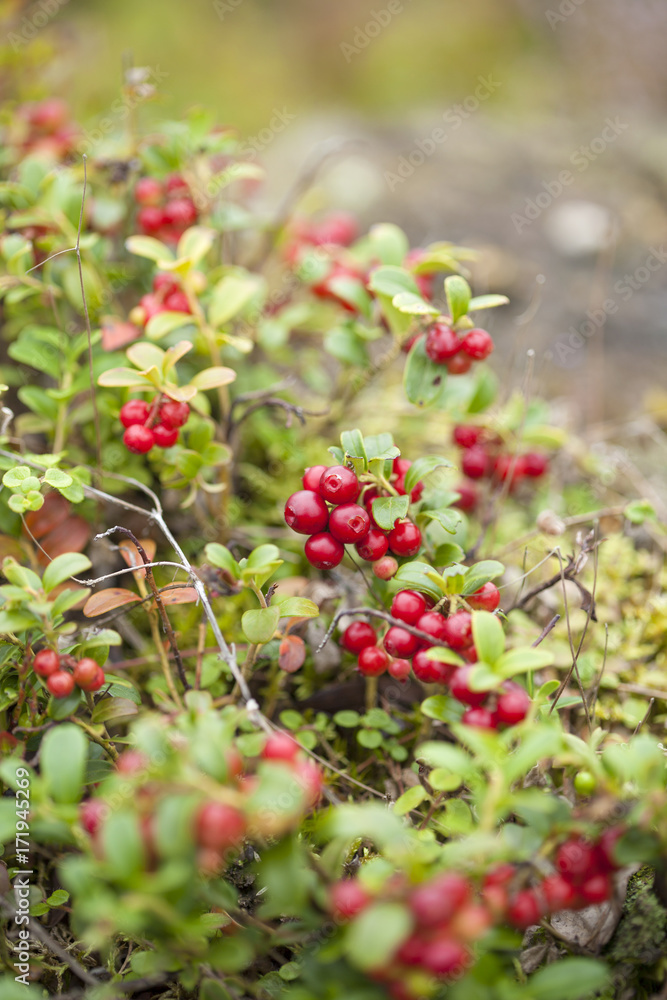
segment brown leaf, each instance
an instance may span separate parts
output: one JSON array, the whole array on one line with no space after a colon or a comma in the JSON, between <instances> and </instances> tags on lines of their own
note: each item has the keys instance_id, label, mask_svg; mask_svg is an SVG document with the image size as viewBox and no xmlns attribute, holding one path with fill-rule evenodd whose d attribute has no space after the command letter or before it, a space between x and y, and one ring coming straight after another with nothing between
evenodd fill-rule
<instances>
[{"instance_id":1,"label":"brown leaf","mask_svg":"<svg viewBox=\"0 0 667 1000\"><path fill-rule=\"evenodd\" d=\"M92 534L91 526L82 518L78 516L69 516L40 539L40 543L45 552L38 551L37 557L40 565L46 565L57 556L69 552L81 552L87 544Z\"/></svg>"},{"instance_id":2,"label":"brown leaf","mask_svg":"<svg viewBox=\"0 0 667 1000\"><path fill-rule=\"evenodd\" d=\"M133 592L124 588L116 587L112 588L106 588L92 595L86 602L82 611L86 617L95 617L128 604L139 602L140 600L139 596Z\"/></svg>"},{"instance_id":3,"label":"brown leaf","mask_svg":"<svg viewBox=\"0 0 667 1000\"><path fill-rule=\"evenodd\" d=\"M306 651L305 645L302 639L297 636L289 635L282 639L279 649L279 665L281 669L289 673L294 673L299 670L305 661Z\"/></svg>"},{"instance_id":4,"label":"brown leaf","mask_svg":"<svg viewBox=\"0 0 667 1000\"><path fill-rule=\"evenodd\" d=\"M137 326L131 323L109 315L102 320L102 330L101 345L104 351L115 351L137 340L142 334L142 330Z\"/></svg>"},{"instance_id":5,"label":"brown leaf","mask_svg":"<svg viewBox=\"0 0 667 1000\"><path fill-rule=\"evenodd\" d=\"M59 525L70 515L70 502L57 491L53 491L45 494L43 506L37 511L28 512L25 516L25 522L30 532L35 538L40 539Z\"/></svg>"},{"instance_id":6,"label":"brown leaf","mask_svg":"<svg viewBox=\"0 0 667 1000\"><path fill-rule=\"evenodd\" d=\"M125 562L130 568L143 567L144 563L142 558L134 542L129 539L123 539L119 544L119 550ZM140 544L145 552L149 562L153 562L156 554L156 542L150 538L139 540ZM141 578L145 578L147 572L143 569L137 569L135 576Z\"/></svg>"},{"instance_id":7,"label":"brown leaf","mask_svg":"<svg viewBox=\"0 0 667 1000\"><path fill-rule=\"evenodd\" d=\"M198 593L194 587L184 585L160 592L162 601L165 606L192 603L198 601Z\"/></svg>"}]
</instances>

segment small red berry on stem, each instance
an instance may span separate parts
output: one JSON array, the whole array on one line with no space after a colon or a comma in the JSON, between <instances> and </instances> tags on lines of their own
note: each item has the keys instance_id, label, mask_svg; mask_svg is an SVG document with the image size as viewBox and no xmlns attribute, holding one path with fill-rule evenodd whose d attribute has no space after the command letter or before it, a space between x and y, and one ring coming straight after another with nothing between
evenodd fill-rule
<instances>
[{"instance_id":1,"label":"small red berry on stem","mask_svg":"<svg viewBox=\"0 0 667 1000\"><path fill-rule=\"evenodd\" d=\"M463 713L461 720L464 724L478 728L490 730L497 730L498 721L494 713L484 706L470 707Z\"/></svg>"},{"instance_id":2,"label":"small red berry on stem","mask_svg":"<svg viewBox=\"0 0 667 1000\"><path fill-rule=\"evenodd\" d=\"M366 561L370 562L374 562L383 557L387 552L389 545L387 536L380 528L371 528L368 533L362 541L357 543L355 547L360 557Z\"/></svg>"},{"instance_id":3,"label":"small red berry on stem","mask_svg":"<svg viewBox=\"0 0 667 1000\"><path fill-rule=\"evenodd\" d=\"M360 484L354 471L344 466L339 465L327 469L322 475L319 485L319 492L323 499L332 504L337 505L350 503L356 501L360 491Z\"/></svg>"},{"instance_id":4,"label":"small red berry on stem","mask_svg":"<svg viewBox=\"0 0 667 1000\"><path fill-rule=\"evenodd\" d=\"M281 732L275 732L268 736L267 740L261 753L261 757L265 760L293 761L298 754L300 749L295 740L285 733Z\"/></svg>"},{"instance_id":5,"label":"small red berry on stem","mask_svg":"<svg viewBox=\"0 0 667 1000\"><path fill-rule=\"evenodd\" d=\"M493 340L488 332L482 329L476 328L469 331L464 336L461 343L461 349L474 360L482 360L489 356L494 348Z\"/></svg>"},{"instance_id":6,"label":"small red berry on stem","mask_svg":"<svg viewBox=\"0 0 667 1000\"><path fill-rule=\"evenodd\" d=\"M320 532L311 536L305 543L304 552L307 559L315 568L322 570L334 569L343 560L345 553L344 545L328 532Z\"/></svg>"},{"instance_id":7,"label":"small red berry on stem","mask_svg":"<svg viewBox=\"0 0 667 1000\"><path fill-rule=\"evenodd\" d=\"M450 375L458 375L466 373L472 367L472 358L461 351L447 362L447 369Z\"/></svg>"},{"instance_id":8,"label":"small red berry on stem","mask_svg":"<svg viewBox=\"0 0 667 1000\"><path fill-rule=\"evenodd\" d=\"M390 611L393 617L404 621L406 624L415 625L420 617L426 613L427 607L426 601L422 594L413 590L404 590L397 593L392 602Z\"/></svg>"},{"instance_id":9,"label":"small red berry on stem","mask_svg":"<svg viewBox=\"0 0 667 1000\"><path fill-rule=\"evenodd\" d=\"M389 547L394 554L400 557L411 557L417 554L421 546L422 540L421 530L412 522L408 520L397 521L388 537L389 541Z\"/></svg>"},{"instance_id":10,"label":"small red berry on stem","mask_svg":"<svg viewBox=\"0 0 667 1000\"><path fill-rule=\"evenodd\" d=\"M354 503L344 503L332 510L329 520L329 530L334 537L344 544L355 543L363 540L370 530L371 524L370 517L367 511L359 505Z\"/></svg>"},{"instance_id":11,"label":"small red berry on stem","mask_svg":"<svg viewBox=\"0 0 667 1000\"><path fill-rule=\"evenodd\" d=\"M322 465L306 468L302 477L303 489L318 493L319 491L319 485L323 474L327 471L327 467Z\"/></svg>"},{"instance_id":12,"label":"small red berry on stem","mask_svg":"<svg viewBox=\"0 0 667 1000\"><path fill-rule=\"evenodd\" d=\"M168 399L161 404L159 412L160 421L168 427L175 428L179 428L185 425L189 419L190 411L189 405L185 402Z\"/></svg>"},{"instance_id":13,"label":"small red berry on stem","mask_svg":"<svg viewBox=\"0 0 667 1000\"><path fill-rule=\"evenodd\" d=\"M144 454L150 451L155 443L155 437L152 429L142 425L135 424L127 428L123 436L123 441L128 450L137 454Z\"/></svg>"},{"instance_id":14,"label":"small red berry on stem","mask_svg":"<svg viewBox=\"0 0 667 1000\"><path fill-rule=\"evenodd\" d=\"M478 443L484 428L473 425L456 425L453 431L453 441L460 447L465 449L469 448Z\"/></svg>"},{"instance_id":15,"label":"small red berry on stem","mask_svg":"<svg viewBox=\"0 0 667 1000\"><path fill-rule=\"evenodd\" d=\"M464 451L461 462L462 471L470 479L477 479L481 478L487 474L489 467L489 462L487 454L483 447L479 445L474 445Z\"/></svg>"},{"instance_id":16,"label":"small red berry on stem","mask_svg":"<svg viewBox=\"0 0 667 1000\"><path fill-rule=\"evenodd\" d=\"M416 636L405 629L396 626L392 626L388 630L384 637L383 644L385 649L390 656L400 658L410 658L418 649L419 641Z\"/></svg>"},{"instance_id":17,"label":"small red berry on stem","mask_svg":"<svg viewBox=\"0 0 667 1000\"><path fill-rule=\"evenodd\" d=\"M375 631L370 624L363 622L353 622L346 628L341 637L340 642L345 649L352 653L359 653L363 649L367 647L376 645L377 640L377 636Z\"/></svg>"},{"instance_id":18,"label":"small red berry on stem","mask_svg":"<svg viewBox=\"0 0 667 1000\"><path fill-rule=\"evenodd\" d=\"M152 429L154 437L154 444L162 448L169 448L173 446L178 439L179 433L178 429L170 427L162 423L155 425Z\"/></svg>"},{"instance_id":19,"label":"small red berry on stem","mask_svg":"<svg viewBox=\"0 0 667 1000\"><path fill-rule=\"evenodd\" d=\"M389 663L389 658L386 652L382 649L376 646L365 646L358 655L358 663L359 671L365 676L378 676L385 672Z\"/></svg>"},{"instance_id":20,"label":"small red berry on stem","mask_svg":"<svg viewBox=\"0 0 667 1000\"><path fill-rule=\"evenodd\" d=\"M472 630L472 617L470 613L464 610L459 610L445 620L446 626L446 634L445 641L453 650L460 651L471 645L473 641Z\"/></svg>"},{"instance_id":21,"label":"small red berry on stem","mask_svg":"<svg viewBox=\"0 0 667 1000\"><path fill-rule=\"evenodd\" d=\"M329 520L329 511L323 499L318 495L308 490L301 490L291 495L286 502L284 514L287 525L298 533L312 535L325 531Z\"/></svg>"},{"instance_id":22,"label":"small red berry on stem","mask_svg":"<svg viewBox=\"0 0 667 1000\"><path fill-rule=\"evenodd\" d=\"M56 651L49 649L43 649L36 654L33 661L33 669L39 676L47 678L60 670L60 658Z\"/></svg>"},{"instance_id":23,"label":"small red berry on stem","mask_svg":"<svg viewBox=\"0 0 667 1000\"><path fill-rule=\"evenodd\" d=\"M74 683L82 689L87 691L96 689L95 685L98 678L98 671L101 669L96 661L90 657L84 657L78 661L73 671L73 675Z\"/></svg>"},{"instance_id":24,"label":"small red berry on stem","mask_svg":"<svg viewBox=\"0 0 667 1000\"><path fill-rule=\"evenodd\" d=\"M532 703L530 696L520 685L509 681L505 686L505 690L498 697L496 710L498 721L508 725L515 725L523 721L528 714Z\"/></svg>"},{"instance_id":25,"label":"small red berry on stem","mask_svg":"<svg viewBox=\"0 0 667 1000\"><path fill-rule=\"evenodd\" d=\"M142 399L132 399L123 405L120 411L120 420L125 428L136 425L143 424L147 421L150 411L148 404Z\"/></svg>"},{"instance_id":26,"label":"small red berry on stem","mask_svg":"<svg viewBox=\"0 0 667 1000\"><path fill-rule=\"evenodd\" d=\"M484 610L490 612L494 611L499 606L500 600L500 593L497 587L491 582L487 582L472 594L465 598L469 606L476 610Z\"/></svg>"},{"instance_id":27,"label":"small red berry on stem","mask_svg":"<svg viewBox=\"0 0 667 1000\"><path fill-rule=\"evenodd\" d=\"M66 697L71 694L74 688L74 679L71 673L63 670L58 670L50 675L47 680L47 688L54 697L59 699Z\"/></svg>"},{"instance_id":28,"label":"small red berry on stem","mask_svg":"<svg viewBox=\"0 0 667 1000\"><path fill-rule=\"evenodd\" d=\"M426 338L425 349L427 356L436 363L445 363L457 354L461 346L461 341L457 333L450 327L442 323L436 323L429 330Z\"/></svg>"},{"instance_id":29,"label":"small red berry on stem","mask_svg":"<svg viewBox=\"0 0 667 1000\"><path fill-rule=\"evenodd\" d=\"M135 186L134 195L136 203L143 206L152 206L159 205L163 199L164 195L164 189L162 183L154 177L143 177L138 180Z\"/></svg>"},{"instance_id":30,"label":"small red berry on stem","mask_svg":"<svg viewBox=\"0 0 667 1000\"><path fill-rule=\"evenodd\" d=\"M387 667L387 671L394 679L402 681L407 679L411 671L411 665L409 659L392 659Z\"/></svg>"},{"instance_id":31,"label":"small red berry on stem","mask_svg":"<svg viewBox=\"0 0 667 1000\"><path fill-rule=\"evenodd\" d=\"M230 805L215 801L203 803L196 816L195 833L198 846L222 852L238 845L244 835L246 827L246 820L242 813Z\"/></svg>"},{"instance_id":32,"label":"small red berry on stem","mask_svg":"<svg viewBox=\"0 0 667 1000\"><path fill-rule=\"evenodd\" d=\"M487 699L489 691L479 691L473 690L470 686L470 676L471 672L474 668L470 666L459 667L452 676L450 684L452 695L458 700L467 705L474 707L480 706Z\"/></svg>"},{"instance_id":33,"label":"small red berry on stem","mask_svg":"<svg viewBox=\"0 0 667 1000\"><path fill-rule=\"evenodd\" d=\"M391 579L397 572L399 567L396 559L390 556L385 556L373 563L372 569L375 576L379 579L386 581Z\"/></svg>"}]
</instances>

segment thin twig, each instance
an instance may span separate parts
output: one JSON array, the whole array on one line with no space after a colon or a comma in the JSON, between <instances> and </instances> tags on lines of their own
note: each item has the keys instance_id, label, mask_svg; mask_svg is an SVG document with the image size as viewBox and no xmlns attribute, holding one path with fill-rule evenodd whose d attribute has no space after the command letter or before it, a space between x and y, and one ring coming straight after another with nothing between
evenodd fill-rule
<instances>
[{"instance_id":1,"label":"thin twig","mask_svg":"<svg viewBox=\"0 0 667 1000\"><path fill-rule=\"evenodd\" d=\"M655 699L651 697L648 708L642 720L638 724L633 733L633 737L637 735L640 730L647 721L651 713L654 703Z\"/></svg>"},{"instance_id":2,"label":"thin twig","mask_svg":"<svg viewBox=\"0 0 667 1000\"><path fill-rule=\"evenodd\" d=\"M100 981L94 977L82 966L63 948L57 943L41 924L37 922L36 918L31 918L29 926L30 933L42 943L48 950L68 966L78 979L90 986L99 987ZM12 919L16 916L10 904L0 897L0 905L4 913L8 918Z\"/></svg>"},{"instance_id":3,"label":"thin twig","mask_svg":"<svg viewBox=\"0 0 667 1000\"><path fill-rule=\"evenodd\" d=\"M560 620L562 615L556 614L542 631L535 641L531 645L532 647L536 647L540 645L542 641L546 638Z\"/></svg>"},{"instance_id":4,"label":"thin twig","mask_svg":"<svg viewBox=\"0 0 667 1000\"><path fill-rule=\"evenodd\" d=\"M316 655L322 650L330 638L339 620L345 616L360 615L380 618L391 625L402 628L419 638L429 643L430 646L445 646L445 642L440 642L431 635L407 623L392 616L389 612L363 607L348 608L336 613L322 641L315 651Z\"/></svg>"},{"instance_id":5,"label":"thin twig","mask_svg":"<svg viewBox=\"0 0 667 1000\"><path fill-rule=\"evenodd\" d=\"M90 385L90 393L93 412L96 443L97 469L101 483L102 471L101 442L101 434L99 412L97 404L96 390L94 378L92 334L84 283L80 246L80 242L87 186L87 156L82 154L84 178L80 212L75 250L77 259L88 344L88 361Z\"/></svg>"}]
</instances>

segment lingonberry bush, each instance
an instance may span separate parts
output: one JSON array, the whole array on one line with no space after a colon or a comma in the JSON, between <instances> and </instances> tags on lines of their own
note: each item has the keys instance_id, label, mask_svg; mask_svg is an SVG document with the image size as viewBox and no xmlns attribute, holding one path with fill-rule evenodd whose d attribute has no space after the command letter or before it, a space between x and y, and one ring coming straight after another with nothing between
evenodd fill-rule
<instances>
[{"instance_id":1,"label":"lingonberry bush","mask_svg":"<svg viewBox=\"0 0 667 1000\"><path fill-rule=\"evenodd\" d=\"M528 394L500 388L488 362L495 340L480 324L506 297L471 292L473 252L446 241L414 249L397 225L376 224L366 233L344 212L311 219L292 201L278 219L267 217L257 196L262 174L235 131L200 111L179 122L154 122L83 158L65 105L50 100L6 109L2 157L3 366L0 633L2 912L7 942L2 996L269 998L479 998L483 1000L647 996L661 987L667 962L667 789L659 715L644 698L664 699L664 538L648 503L598 476L605 459L551 421L550 406ZM29 885L22 921L9 889Z\"/></svg>"}]
</instances>

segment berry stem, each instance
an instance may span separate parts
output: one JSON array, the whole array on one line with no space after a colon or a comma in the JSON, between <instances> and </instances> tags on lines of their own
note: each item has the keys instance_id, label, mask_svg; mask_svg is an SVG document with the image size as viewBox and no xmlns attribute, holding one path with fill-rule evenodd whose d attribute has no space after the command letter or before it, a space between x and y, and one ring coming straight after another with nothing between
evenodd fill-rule
<instances>
[{"instance_id":1,"label":"berry stem","mask_svg":"<svg viewBox=\"0 0 667 1000\"><path fill-rule=\"evenodd\" d=\"M107 754L113 761L117 761L120 756L113 743L109 737L105 738L97 734L94 728L76 716L72 715L68 719L84 730L90 739L104 749Z\"/></svg>"},{"instance_id":2,"label":"berry stem","mask_svg":"<svg viewBox=\"0 0 667 1000\"><path fill-rule=\"evenodd\" d=\"M366 676L366 689L365 693L366 697L366 711L369 711L376 706L378 689L378 676Z\"/></svg>"}]
</instances>

